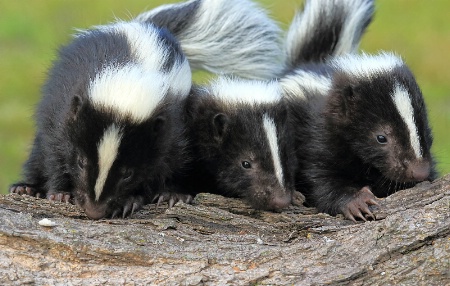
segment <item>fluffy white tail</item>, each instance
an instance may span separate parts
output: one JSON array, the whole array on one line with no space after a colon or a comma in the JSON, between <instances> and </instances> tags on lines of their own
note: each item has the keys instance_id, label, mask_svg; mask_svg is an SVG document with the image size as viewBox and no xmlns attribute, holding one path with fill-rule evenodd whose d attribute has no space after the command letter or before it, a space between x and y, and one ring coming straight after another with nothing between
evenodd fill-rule
<instances>
[{"instance_id":1,"label":"fluffy white tail","mask_svg":"<svg viewBox=\"0 0 450 286\"><path fill-rule=\"evenodd\" d=\"M283 68L283 50L280 38L281 32L277 25L261 7L248 0L193 0L187 2L163 5L140 15L135 19L139 21L149 21L158 26L168 29L179 41L183 50L189 61L192 69L202 69L219 74L231 74L248 78L272 78L280 74Z\"/></svg>"},{"instance_id":2,"label":"fluffy white tail","mask_svg":"<svg viewBox=\"0 0 450 286\"><path fill-rule=\"evenodd\" d=\"M328 58L348 53L354 53L358 47L362 36L372 19L374 12L374 0L307 0L303 10L298 12L291 24L287 34L285 48L287 57L286 64L289 69L294 68L300 64L315 61L323 61Z\"/></svg>"}]
</instances>

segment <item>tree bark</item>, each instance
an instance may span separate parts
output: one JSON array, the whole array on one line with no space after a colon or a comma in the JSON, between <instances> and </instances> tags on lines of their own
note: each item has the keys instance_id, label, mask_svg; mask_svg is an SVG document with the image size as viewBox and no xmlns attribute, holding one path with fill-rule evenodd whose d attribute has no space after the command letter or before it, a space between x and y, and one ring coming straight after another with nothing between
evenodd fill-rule
<instances>
[{"instance_id":1,"label":"tree bark","mask_svg":"<svg viewBox=\"0 0 450 286\"><path fill-rule=\"evenodd\" d=\"M91 221L74 205L52 202L27 196L11 195L0 195L0 280L2 285L55 285L101 285L105 284L132 285L154 284L167 285L324 285L450 285L450 174L432 183L423 183L411 189L400 191L380 201L381 207L373 210L378 220L355 224L340 216L333 217L302 206L293 206L280 213L255 211L239 200L208 194L199 194L192 205L180 203L169 209L149 204L131 218ZM37 223L45 217L57 223L52 227L41 226Z\"/></svg>"}]
</instances>

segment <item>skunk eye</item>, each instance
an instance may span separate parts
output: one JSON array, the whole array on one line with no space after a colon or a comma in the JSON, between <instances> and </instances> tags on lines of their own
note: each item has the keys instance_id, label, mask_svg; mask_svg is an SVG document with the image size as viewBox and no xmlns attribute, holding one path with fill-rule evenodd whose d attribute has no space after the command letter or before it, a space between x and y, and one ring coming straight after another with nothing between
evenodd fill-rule
<instances>
[{"instance_id":1,"label":"skunk eye","mask_svg":"<svg viewBox=\"0 0 450 286\"><path fill-rule=\"evenodd\" d=\"M124 169L122 173L122 177L124 181L130 181L134 173L133 170L129 169Z\"/></svg>"},{"instance_id":2,"label":"skunk eye","mask_svg":"<svg viewBox=\"0 0 450 286\"><path fill-rule=\"evenodd\" d=\"M377 138L376 136L378 143L382 144L386 144L387 142L387 138L385 136L381 135L377 135Z\"/></svg>"},{"instance_id":3,"label":"skunk eye","mask_svg":"<svg viewBox=\"0 0 450 286\"><path fill-rule=\"evenodd\" d=\"M248 161L244 161L241 163L243 168L248 169L250 169L252 167L250 163Z\"/></svg>"},{"instance_id":4,"label":"skunk eye","mask_svg":"<svg viewBox=\"0 0 450 286\"><path fill-rule=\"evenodd\" d=\"M87 159L86 158L82 156L78 156L77 161L78 166L80 169L84 169L87 163Z\"/></svg>"}]
</instances>

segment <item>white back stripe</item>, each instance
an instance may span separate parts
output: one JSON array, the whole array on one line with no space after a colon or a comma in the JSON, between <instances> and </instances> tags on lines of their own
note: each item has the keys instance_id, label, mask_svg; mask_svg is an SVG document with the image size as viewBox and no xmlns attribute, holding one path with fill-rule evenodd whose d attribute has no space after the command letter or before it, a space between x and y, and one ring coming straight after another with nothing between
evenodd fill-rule
<instances>
[{"instance_id":1,"label":"white back stripe","mask_svg":"<svg viewBox=\"0 0 450 286\"><path fill-rule=\"evenodd\" d=\"M317 92L323 95L327 95L330 89L332 84L331 79L319 74L309 71L301 69L297 69L293 73L281 78L280 83L285 92L297 98L305 99L306 101L305 91L310 92Z\"/></svg>"},{"instance_id":2,"label":"white back stripe","mask_svg":"<svg viewBox=\"0 0 450 286\"><path fill-rule=\"evenodd\" d=\"M398 111L407 126L409 132L410 142L413 149L418 159L422 157L422 151L419 138L417 127L415 123L414 115L414 111L412 106L411 99L408 92L404 87L397 83L394 91L392 95L393 100Z\"/></svg>"},{"instance_id":3,"label":"white back stripe","mask_svg":"<svg viewBox=\"0 0 450 286\"><path fill-rule=\"evenodd\" d=\"M104 186L110 170L114 162L117 157L120 144L122 136L120 128L113 124L106 130L98 146L98 162L99 172L95 186L95 201L97 201L102 193Z\"/></svg>"},{"instance_id":4,"label":"white back stripe","mask_svg":"<svg viewBox=\"0 0 450 286\"><path fill-rule=\"evenodd\" d=\"M263 117L263 125L269 144L271 152L276 176L281 186L284 188L283 177L283 171L279 154L278 140L277 136L276 127L273 119L271 118L266 114L264 114Z\"/></svg>"},{"instance_id":5,"label":"white back stripe","mask_svg":"<svg viewBox=\"0 0 450 286\"><path fill-rule=\"evenodd\" d=\"M122 32L126 35L130 47L132 51L138 58L142 67L151 73L161 71L164 65L168 60L170 56L170 50L159 39L159 30L152 25L144 25L138 22L119 22L113 26L118 31ZM175 93L183 96L187 95L191 87L192 81L192 73L188 62L186 58L181 58L182 62L176 62L172 68L160 79Z\"/></svg>"},{"instance_id":6,"label":"white back stripe","mask_svg":"<svg viewBox=\"0 0 450 286\"><path fill-rule=\"evenodd\" d=\"M113 24L93 27L106 33L117 33L125 35L130 49L138 63L129 63L128 66L134 65L137 68L141 69L142 77L147 73L149 83L154 83L157 87L164 86L160 93L165 93L169 90L178 95L185 96L189 93L192 83L192 73L188 62L186 58L181 56L169 71L164 72L163 68L170 56L170 47L166 46L159 40L160 32L158 28L150 24L145 24L138 22L124 22L120 21ZM89 33L89 30L81 33ZM112 69L111 65L108 69Z\"/></svg>"},{"instance_id":7,"label":"white back stripe","mask_svg":"<svg viewBox=\"0 0 450 286\"><path fill-rule=\"evenodd\" d=\"M384 72L388 72L397 67L403 66L404 64L401 58L392 53L385 52L381 52L380 54L374 55L365 54L365 53L358 55L352 54L348 54L337 57L330 60L328 62L331 66L338 70L340 70L352 75L365 78L371 78L379 74Z\"/></svg>"},{"instance_id":8,"label":"white back stripe","mask_svg":"<svg viewBox=\"0 0 450 286\"><path fill-rule=\"evenodd\" d=\"M210 85L210 92L212 96L223 102L230 104L249 104L253 105L262 104L267 104L279 102L282 98L281 86L275 81L267 81L247 80L224 77L219 77Z\"/></svg>"},{"instance_id":9,"label":"white back stripe","mask_svg":"<svg viewBox=\"0 0 450 286\"><path fill-rule=\"evenodd\" d=\"M89 95L91 100L95 107L102 108L111 109L122 117L127 117L137 123L139 123L149 118L155 109L162 100L167 92L168 86L164 81L164 74L156 71L152 73L144 71L139 65L127 65L125 66L116 68L112 66L105 68L102 72L97 74L93 81L90 82Z\"/></svg>"}]
</instances>

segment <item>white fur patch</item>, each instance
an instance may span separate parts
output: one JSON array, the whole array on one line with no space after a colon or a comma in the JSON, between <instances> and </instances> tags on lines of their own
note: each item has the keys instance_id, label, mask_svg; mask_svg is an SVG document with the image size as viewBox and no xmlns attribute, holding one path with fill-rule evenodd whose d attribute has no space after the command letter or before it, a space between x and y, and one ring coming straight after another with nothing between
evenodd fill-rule
<instances>
[{"instance_id":1,"label":"white fur patch","mask_svg":"<svg viewBox=\"0 0 450 286\"><path fill-rule=\"evenodd\" d=\"M306 39L310 39L311 37L310 33L313 33L315 27L320 26L316 21L320 13L322 5L315 5L322 1L306 1L303 12L296 14L288 30L285 41L286 45L286 52L288 56L290 62L294 62L294 60L297 56L297 51L298 47L302 47L304 44ZM320 4L326 4L326 2Z\"/></svg>"},{"instance_id":2,"label":"white fur patch","mask_svg":"<svg viewBox=\"0 0 450 286\"><path fill-rule=\"evenodd\" d=\"M185 96L189 93L192 83L192 73L190 69L189 64L185 57L178 59L170 70L166 72L162 72L163 67L170 57L170 52L169 47L165 46L160 40L159 35L159 29L151 24L144 24L140 22L118 22L112 25L96 27L105 30L110 29L122 34L126 35L129 46L134 56L146 71L151 73L160 72L165 75L160 78L171 92L177 95Z\"/></svg>"},{"instance_id":3,"label":"white fur patch","mask_svg":"<svg viewBox=\"0 0 450 286\"><path fill-rule=\"evenodd\" d=\"M152 25L148 25L137 22L118 22L110 27L117 32L126 35L127 40L132 53L143 66L146 70L157 71L161 70L164 64L167 60L170 52L159 40L159 31Z\"/></svg>"},{"instance_id":4,"label":"white fur patch","mask_svg":"<svg viewBox=\"0 0 450 286\"><path fill-rule=\"evenodd\" d=\"M131 65L131 64L119 68L111 67L106 68L100 73L96 77L90 84L89 93L90 98L95 107L99 109L108 109L113 111L124 118L128 118L137 123L139 123L149 118L155 109L165 96L169 87L165 74L157 71L151 72L143 70L140 65Z\"/></svg>"},{"instance_id":5,"label":"white fur patch","mask_svg":"<svg viewBox=\"0 0 450 286\"><path fill-rule=\"evenodd\" d=\"M196 69L204 69L217 74L233 74L249 78L258 78L265 79L274 77L282 72L282 60L283 55L280 36L282 31L267 15L265 11L249 0L212 0L210 1L201 1L198 9L188 25L177 37L192 67ZM139 15L135 20L144 21L151 20L152 17L162 11L176 7L181 8L191 2L164 5L148 12Z\"/></svg>"},{"instance_id":6,"label":"white fur patch","mask_svg":"<svg viewBox=\"0 0 450 286\"><path fill-rule=\"evenodd\" d=\"M362 27L362 26L373 14L373 2L369 0L368 1L354 0L347 0L345 1L337 1L338 4L344 4L346 13L347 13L341 34L339 38L340 38L335 49L334 56L341 55L348 53L355 53L359 45Z\"/></svg>"},{"instance_id":7,"label":"white fur patch","mask_svg":"<svg viewBox=\"0 0 450 286\"><path fill-rule=\"evenodd\" d=\"M273 119L266 114L263 114L263 125L269 144L271 152L276 176L281 186L284 187L283 172L282 166L280 158L277 133L276 127Z\"/></svg>"},{"instance_id":8,"label":"white fur patch","mask_svg":"<svg viewBox=\"0 0 450 286\"><path fill-rule=\"evenodd\" d=\"M163 43L158 40L158 31L151 25L144 25L139 22L124 23L117 23L117 31L123 31L127 36L128 41L133 52L139 59L145 69L151 72L162 70L164 64L168 61L170 54L168 47L164 46ZM176 94L187 95L191 87L192 81L192 74L187 59L183 57L184 58L176 59L174 66L168 72L164 72L165 75L164 79L172 92ZM180 62L176 60L183 60Z\"/></svg>"},{"instance_id":9,"label":"white fur patch","mask_svg":"<svg viewBox=\"0 0 450 286\"><path fill-rule=\"evenodd\" d=\"M306 91L315 93L319 93L322 95L327 95L331 87L331 79L327 77L313 72L309 72L301 69L297 69L293 73L281 78L280 83L285 92L292 96L299 98L306 99L304 92Z\"/></svg>"},{"instance_id":10,"label":"white fur patch","mask_svg":"<svg viewBox=\"0 0 450 286\"><path fill-rule=\"evenodd\" d=\"M401 85L397 83L397 84L393 93L391 96L399 113L407 126L409 132L410 142L413 149L417 158L422 158L422 149L420 143L418 131L417 127L415 123L414 115L414 111L412 105L410 96L407 90Z\"/></svg>"},{"instance_id":11,"label":"white fur patch","mask_svg":"<svg viewBox=\"0 0 450 286\"><path fill-rule=\"evenodd\" d=\"M97 147L98 149L98 162L99 172L95 186L95 200L97 201L102 193L104 186L108 176L110 170L118 154L118 150L120 145L122 136L121 131L119 127L113 124L105 130L104 134Z\"/></svg>"},{"instance_id":12,"label":"white fur patch","mask_svg":"<svg viewBox=\"0 0 450 286\"><path fill-rule=\"evenodd\" d=\"M167 78L166 81L169 86L169 89L172 94L184 97L188 95L190 91L192 84L192 72L189 65L188 60L185 58L183 62L179 63L177 62L174 66L169 73L165 74Z\"/></svg>"},{"instance_id":13,"label":"white fur patch","mask_svg":"<svg viewBox=\"0 0 450 286\"><path fill-rule=\"evenodd\" d=\"M282 97L281 89L279 83L275 81L266 82L264 81L234 79L226 77L220 77L212 83L209 89L212 96L228 104L253 104L251 105L270 103L275 103L280 101Z\"/></svg>"},{"instance_id":14,"label":"white fur patch","mask_svg":"<svg viewBox=\"0 0 450 286\"><path fill-rule=\"evenodd\" d=\"M377 55L370 55L366 54L356 55L349 54L332 59L329 62L333 68L343 71L347 73L358 77L371 78L381 73L388 72L397 67L404 65L404 64L401 58L391 53L384 52Z\"/></svg>"}]
</instances>

